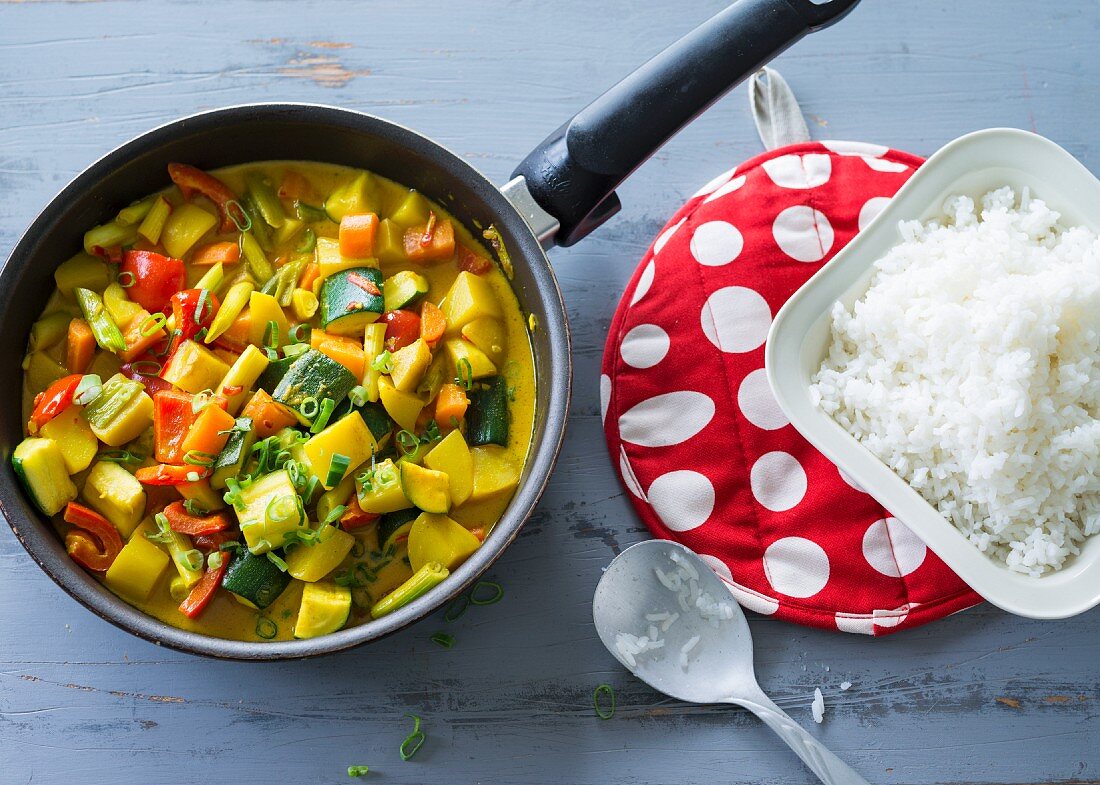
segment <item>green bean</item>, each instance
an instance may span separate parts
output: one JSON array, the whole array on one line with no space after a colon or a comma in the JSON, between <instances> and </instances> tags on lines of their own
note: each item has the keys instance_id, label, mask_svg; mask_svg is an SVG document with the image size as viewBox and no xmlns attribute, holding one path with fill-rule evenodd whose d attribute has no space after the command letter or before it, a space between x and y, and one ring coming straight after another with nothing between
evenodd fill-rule
<instances>
[{"instance_id":1,"label":"green bean","mask_svg":"<svg viewBox=\"0 0 1100 785\"><path fill-rule=\"evenodd\" d=\"M249 178L247 187L250 201L254 203L263 220L272 228L277 229L282 227L285 222L285 213L281 202L272 186L260 175L254 175Z\"/></svg>"}]
</instances>

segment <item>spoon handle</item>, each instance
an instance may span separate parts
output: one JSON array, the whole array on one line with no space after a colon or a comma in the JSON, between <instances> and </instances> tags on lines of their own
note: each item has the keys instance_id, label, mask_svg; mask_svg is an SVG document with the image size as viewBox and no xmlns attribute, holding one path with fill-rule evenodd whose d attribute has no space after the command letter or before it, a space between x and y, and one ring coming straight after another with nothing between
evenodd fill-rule
<instances>
[{"instance_id":1,"label":"spoon handle","mask_svg":"<svg viewBox=\"0 0 1100 785\"><path fill-rule=\"evenodd\" d=\"M787 744L825 785L868 785L867 781L836 756L785 713L769 698L761 692L754 700L742 699L733 699L732 702L750 710L766 724Z\"/></svg>"}]
</instances>

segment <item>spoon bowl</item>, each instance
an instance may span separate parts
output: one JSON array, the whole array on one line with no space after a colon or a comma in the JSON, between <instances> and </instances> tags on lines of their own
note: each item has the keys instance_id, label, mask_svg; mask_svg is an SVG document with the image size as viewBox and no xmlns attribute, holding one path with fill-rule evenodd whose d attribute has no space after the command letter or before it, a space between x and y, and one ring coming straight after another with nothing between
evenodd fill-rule
<instances>
[{"instance_id":1,"label":"spoon bowl","mask_svg":"<svg viewBox=\"0 0 1100 785\"><path fill-rule=\"evenodd\" d=\"M599 637L611 654L636 676L663 694L692 703L732 703L748 709L766 723L826 785L867 785L866 781L790 718L760 688L755 678L751 632L744 614L724 583L700 557L681 544L653 539L630 547L617 556L601 577L593 599L593 618Z\"/></svg>"}]
</instances>

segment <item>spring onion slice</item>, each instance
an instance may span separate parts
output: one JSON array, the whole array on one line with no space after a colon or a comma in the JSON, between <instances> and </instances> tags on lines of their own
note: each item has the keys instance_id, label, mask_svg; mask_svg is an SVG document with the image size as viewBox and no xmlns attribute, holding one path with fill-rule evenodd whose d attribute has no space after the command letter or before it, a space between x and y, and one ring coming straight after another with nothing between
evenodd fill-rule
<instances>
[{"instance_id":1,"label":"spring onion slice","mask_svg":"<svg viewBox=\"0 0 1100 785\"><path fill-rule=\"evenodd\" d=\"M331 459L325 484L328 487L332 487L338 484L342 480L350 465L350 458L344 454L338 453L334 453Z\"/></svg>"},{"instance_id":2,"label":"spring onion slice","mask_svg":"<svg viewBox=\"0 0 1100 785\"><path fill-rule=\"evenodd\" d=\"M602 720L607 720L612 718L615 712L616 706L616 696L613 688L609 685L605 683L597 686L593 693L593 705L596 715ZM605 700L600 699L605 696Z\"/></svg>"},{"instance_id":3,"label":"spring onion slice","mask_svg":"<svg viewBox=\"0 0 1100 785\"><path fill-rule=\"evenodd\" d=\"M118 276L117 281L122 288L131 288L136 282L136 277L134 273L130 271L123 271Z\"/></svg>"},{"instance_id":4,"label":"spring onion slice","mask_svg":"<svg viewBox=\"0 0 1100 785\"><path fill-rule=\"evenodd\" d=\"M469 595L464 593L455 598L448 606L444 613L443 618L445 622L454 622L465 613L471 604Z\"/></svg>"},{"instance_id":5,"label":"spring onion slice","mask_svg":"<svg viewBox=\"0 0 1100 785\"><path fill-rule=\"evenodd\" d=\"M369 767L365 765L348 766L347 772L349 777L358 777L365 776L369 771Z\"/></svg>"},{"instance_id":6,"label":"spring onion slice","mask_svg":"<svg viewBox=\"0 0 1100 785\"><path fill-rule=\"evenodd\" d=\"M128 450L107 450L97 454L97 460L119 463L140 463L145 460L145 456Z\"/></svg>"},{"instance_id":7,"label":"spring onion slice","mask_svg":"<svg viewBox=\"0 0 1100 785\"><path fill-rule=\"evenodd\" d=\"M95 374L85 374L81 379L74 391L73 401L79 405L86 405L98 398L102 391L102 382L99 376Z\"/></svg>"},{"instance_id":8,"label":"spring onion slice","mask_svg":"<svg viewBox=\"0 0 1100 785\"><path fill-rule=\"evenodd\" d=\"M402 742L399 748L399 753L403 761L408 761L414 756L424 743L425 739L425 735L420 729L421 721L418 715L405 715L414 720L414 729Z\"/></svg>"},{"instance_id":9,"label":"spring onion slice","mask_svg":"<svg viewBox=\"0 0 1100 785\"><path fill-rule=\"evenodd\" d=\"M263 616L258 616L255 629L256 635L261 638L267 640L273 639L278 633L278 627L274 621L267 617Z\"/></svg>"},{"instance_id":10,"label":"spring onion slice","mask_svg":"<svg viewBox=\"0 0 1100 785\"><path fill-rule=\"evenodd\" d=\"M282 572L287 572L288 566L286 562L272 551L268 551L265 556Z\"/></svg>"},{"instance_id":11,"label":"spring onion slice","mask_svg":"<svg viewBox=\"0 0 1100 785\"><path fill-rule=\"evenodd\" d=\"M457 375L454 382L468 391L472 390L473 384L472 367L470 361L464 357L457 362L456 369Z\"/></svg>"},{"instance_id":12,"label":"spring onion slice","mask_svg":"<svg viewBox=\"0 0 1100 785\"><path fill-rule=\"evenodd\" d=\"M504 589L499 583L492 581L487 581L483 580L477 582L470 591L470 602L475 605L481 606L494 604L500 601L504 595ZM486 589L493 593L485 597ZM482 596L478 597L480 591Z\"/></svg>"},{"instance_id":13,"label":"spring onion slice","mask_svg":"<svg viewBox=\"0 0 1100 785\"><path fill-rule=\"evenodd\" d=\"M444 648L449 649L453 647L455 642L454 636L444 632L435 632L430 638L431 641Z\"/></svg>"},{"instance_id":14,"label":"spring onion slice","mask_svg":"<svg viewBox=\"0 0 1100 785\"><path fill-rule=\"evenodd\" d=\"M368 400L368 390L363 385L357 385L349 392L348 396L351 401L352 405L358 408L364 406Z\"/></svg>"},{"instance_id":15,"label":"spring onion slice","mask_svg":"<svg viewBox=\"0 0 1100 785\"><path fill-rule=\"evenodd\" d=\"M311 434L317 434L325 428L335 408L335 402L330 398L325 397L320 404L320 409L314 421L309 430Z\"/></svg>"}]
</instances>

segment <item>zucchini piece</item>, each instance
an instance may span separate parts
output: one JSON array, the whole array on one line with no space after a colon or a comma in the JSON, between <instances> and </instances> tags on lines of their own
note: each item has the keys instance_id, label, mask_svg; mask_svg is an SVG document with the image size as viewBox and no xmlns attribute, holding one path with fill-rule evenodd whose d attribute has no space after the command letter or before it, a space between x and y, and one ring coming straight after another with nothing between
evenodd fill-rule
<instances>
[{"instance_id":1,"label":"zucchini piece","mask_svg":"<svg viewBox=\"0 0 1100 785\"><path fill-rule=\"evenodd\" d=\"M456 429L450 433L424 456L423 464L430 469L445 473L448 478L452 505L456 507L468 500L472 492L473 484L473 460L468 446L461 432Z\"/></svg>"},{"instance_id":2,"label":"zucchini piece","mask_svg":"<svg viewBox=\"0 0 1100 785\"><path fill-rule=\"evenodd\" d=\"M178 347L162 371L161 377L184 391L194 394L207 390L214 390L231 368L228 364L206 347L192 340L185 340Z\"/></svg>"},{"instance_id":3,"label":"zucchini piece","mask_svg":"<svg viewBox=\"0 0 1100 785\"><path fill-rule=\"evenodd\" d=\"M56 442L45 438L26 438L18 445L12 455L13 468L35 505L47 516L55 515L77 496L77 490L69 476L61 449Z\"/></svg>"},{"instance_id":4,"label":"zucchini piece","mask_svg":"<svg viewBox=\"0 0 1100 785\"><path fill-rule=\"evenodd\" d=\"M230 563L223 578L221 586L235 595L247 605L257 609L267 608L281 595L292 579L290 575L281 571L270 559L263 555L257 555L247 550L240 550Z\"/></svg>"},{"instance_id":5,"label":"zucchini piece","mask_svg":"<svg viewBox=\"0 0 1100 785\"><path fill-rule=\"evenodd\" d=\"M90 507L101 514L110 521L124 538L129 538L144 516L147 496L140 482L129 472L117 463L109 461L98 461L87 476L81 495Z\"/></svg>"},{"instance_id":6,"label":"zucchini piece","mask_svg":"<svg viewBox=\"0 0 1100 785\"><path fill-rule=\"evenodd\" d=\"M476 536L460 524L445 515L432 514L425 512L415 519L410 530L408 538L408 552L411 568L416 571L429 562L438 562L453 571L478 549L481 543Z\"/></svg>"},{"instance_id":7,"label":"zucchini piece","mask_svg":"<svg viewBox=\"0 0 1100 785\"><path fill-rule=\"evenodd\" d=\"M348 457L348 467L343 476L348 475L366 461L376 452L377 446L372 433L361 416L353 412L310 438L304 445L304 452L308 462L326 490L338 484L339 480L329 485L328 481L329 467L335 455L340 454Z\"/></svg>"},{"instance_id":8,"label":"zucchini piece","mask_svg":"<svg viewBox=\"0 0 1100 785\"><path fill-rule=\"evenodd\" d=\"M393 384L389 377L383 376L378 380L379 398L387 414L403 429L413 431L416 425L416 421L425 405L424 401L415 394L398 390Z\"/></svg>"},{"instance_id":9,"label":"zucchini piece","mask_svg":"<svg viewBox=\"0 0 1100 785\"><path fill-rule=\"evenodd\" d=\"M371 432L380 448L391 433L395 423L389 416L383 406L377 403L368 403L357 410Z\"/></svg>"},{"instance_id":10,"label":"zucchini piece","mask_svg":"<svg viewBox=\"0 0 1100 785\"><path fill-rule=\"evenodd\" d=\"M300 639L312 638L336 632L344 627L348 620L352 604L351 591L349 587L340 586L333 582L308 583L303 590L302 599L294 631L294 637Z\"/></svg>"},{"instance_id":11,"label":"zucchini piece","mask_svg":"<svg viewBox=\"0 0 1100 785\"><path fill-rule=\"evenodd\" d=\"M414 506L403 491L400 472L391 459L375 464L373 471L365 471L355 477L356 490L360 508L369 513L389 513L410 508Z\"/></svg>"},{"instance_id":12,"label":"zucchini piece","mask_svg":"<svg viewBox=\"0 0 1100 785\"><path fill-rule=\"evenodd\" d=\"M324 210L331 221L338 223L347 214L378 213L381 201L378 186L371 174L367 172L360 172L351 180L339 186L329 195L324 204Z\"/></svg>"},{"instance_id":13,"label":"zucchini piece","mask_svg":"<svg viewBox=\"0 0 1100 785\"><path fill-rule=\"evenodd\" d=\"M228 398L227 411L232 415L237 415L256 382L266 370L270 360L256 346L249 344L240 355L223 378L216 389L218 393ZM235 392L231 392L235 388L240 388Z\"/></svg>"},{"instance_id":14,"label":"zucchini piece","mask_svg":"<svg viewBox=\"0 0 1100 785\"><path fill-rule=\"evenodd\" d=\"M466 414L466 437L470 446L493 444L506 447L508 442L509 421L507 383L504 377L498 376L486 380L486 387L472 390L469 394L470 404Z\"/></svg>"},{"instance_id":15,"label":"zucchini piece","mask_svg":"<svg viewBox=\"0 0 1100 785\"><path fill-rule=\"evenodd\" d=\"M458 275L445 296L441 306L447 321L447 335L452 336L460 333L462 327L478 318L487 317L503 318L500 304L490 283L484 278L463 270Z\"/></svg>"},{"instance_id":16,"label":"zucchini piece","mask_svg":"<svg viewBox=\"0 0 1100 785\"><path fill-rule=\"evenodd\" d=\"M318 530L317 539L312 545L294 544L286 549L286 559L289 574L298 579L310 583L319 581L334 570L349 554L355 543L355 537L334 525L325 525Z\"/></svg>"},{"instance_id":17,"label":"zucchini piece","mask_svg":"<svg viewBox=\"0 0 1100 785\"><path fill-rule=\"evenodd\" d=\"M270 361L265 369L257 379L255 383L255 388L264 390L269 393L273 393L279 383L297 357L285 357L279 359Z\"/></svg>"},{"instance_id":18,"label":"zucchini piece","mask_svg":"<svg viewBox=\"0 0 1100 785\"><path fill-rule=\"evenodd\" d=\"M389 513L383 514L376 525L378 544L379 550L384 551L388 540L403 527L407 526L423 513L415 507L410 508Z\"/></svg>"},{"instance_id":19,"label":"zucchini piece","mask_svg":"<svg viewBox=\"0 0 1100 785\"><path fill-rule=\"evenodd\" d=\"M298 499L295 489L286 470L281 469L262 477L241 490L239 501L234 504L242 533L250 551L258 556L283 545L289 533L308 527L308 521L300 505L296 514L292 512L279 519L274 519L268 515L269 507L277 500L290 499L297 505Z\"/></svg>"},{"instance_id":20,"label":"zucchini piece","mask_svg":"<svg viewBox=\"0 0 1100 785\"><path fill-rule=\"evenodd\" d=\"M410 270L403 270L385 280L383 288L384 296L384 311L390 311L397 310L406 306L428 292L429 283L426 277Z\"/></svg>"},{"instance_id":21,"label":"zucchini piece","mask_svg":"<svg viewBox=\"0 0 1100 785\"><path fill-rule=\"evenodd\" d=\"M243 471L251 452L252 447L256 440L256 434L252 426L252 419L248 417L242 417L236 419L234 428L222 450L215 459L212 468L212 474L209 481L211 487L217 489L225 489L227 485L226 480L231 477L236 477Z\"/></svg>"},{"instance_id":22,"label":"zucchini piece","mask_svg":"<svg viewBox=\"0 0 1100 785\"><path fill-rule=\"evenodd\" d=\"M472 343L460 338L447 340L444 343L444 347L453 367L459 369L468 364L469 379L479 379L497 375L497 368L490 358ZM461 378L466 373L461 370L457 373Z\"/></svg>"},{"instance_id":23,"label":"zucchini piece","mask_svg":"<svg viewBox=\"0 0 1100 785\"><path fill-rule=\"evenodd\" d=\"M139 382L128 379L119 373L104 382L101 394L84 408L84 415L96 436L109 446L118 447L136 438L152 425L153 401L144 391L143 385Z\"/></svg>"},{"instance_id":24,"label":"zucchini piece","mask_svg":"<svg viewBox=\"0 0 1100 785\"><path fill-rule=\"evenodd\" d=\"M392 353L392 368L390 376L394 386L398 390L411 393L416 391L419 384L432 361L432 354L427 342L422 339L418 339L412 343Z\"/></svg>"},{"instance_id":25,"label":"zucchini piece","mask_svg":"<svg viewBox=\"0 0 1100 785\"><path fill-rule=\"evenodd\" d=\"M411 462L402 462L400 466L401 487L406 497L417 507L426 512L443 514L449 511L451 504L448 476L444 473L423 467Z\"/></svg>"},{"instance_id":26,"label":"zucchini piece","mask_svg":"<svg viewBox=\"0 0 1100 785\"><path fill-rule=\"evenodd\" d=\"M148 519L137 528L105 574L104 579L109 588L118 594L135 600L147 600L170 562L169 556L161 549L147 539L144 535L151 530L151 519Z\"/></svg>"},{"instance_id":27,"label":"zucchini piece","mask_svg":"<svg viewBox=\"0 0 1100 785\"><path fill-rule=\"evenodd\" d=\"M483 446L470 449L473 460L474 478L470 502L476 502L505 493L511 493L518 485L521 467L510 457L505 449L494 445Z\"/></svg>"},{"instance_id":28,"label":"zucchini piece","mask_svg":"<svg viewBox=\"0 0 1100 785\"><path fill-rule=\"evenodd\" d=\"M351 336L361 334L367 325L377 321L384 308L384 299L382 295L383 280L381 271L372 267L355 267L334 272L322 281L319 297L319 316L322 328L326 331L338 335Z\"/></svg>"},{"instance_id":29,"label":"zucchini piece","mask_svg":"<svg viewBox=\"0 0 1100 785\"><path fill-rule=\"evenodd\" d=\"M40 427L39 436L54 440L60 448L64 458L67 470L70 475L83 471L92 463L98 450L99 441L82 414L82 406L71 405Z\"/></svg>"},{"instance_id":30,"label":"zucchini piece","mask_svg":"<svg viewBox=\"0 0 1100 785\"><path fill-rule=\"evenodd\" d=\"M331 398L335 405L339 405L357 384L355 376L344 366L315 349L310 349L298 357L290 366L272 393L272 398L277 402L289 407L302 424L310 425L316 414L307 417L301 410L307 399L313 399L318 412L323 398ZM307 412L314 408L307 405Z\"/></svg>"}]
</instances>

